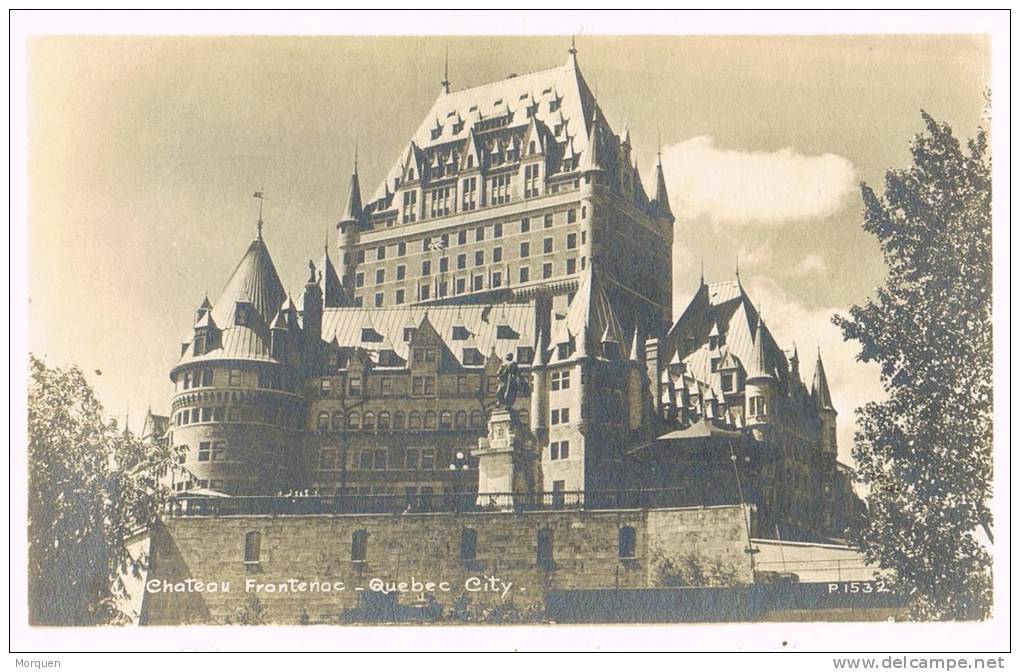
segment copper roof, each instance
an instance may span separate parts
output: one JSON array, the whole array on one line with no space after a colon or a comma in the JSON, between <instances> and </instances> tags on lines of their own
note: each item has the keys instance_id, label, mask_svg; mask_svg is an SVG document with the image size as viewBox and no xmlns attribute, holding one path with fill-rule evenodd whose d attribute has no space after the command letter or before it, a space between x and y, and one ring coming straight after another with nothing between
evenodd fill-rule
<instances>
[{"instance_id":1,"label":"copper roof","mask_svg":"<svg viewBox=\"0 0 1020 672\"><path fill-rule=\"evenodd\" d=\"M558 361L558 345L574 340L577 356L599 354L596 352L588 352L587 348L602 342L612 342L623 345L624 341L621 328L603 286L599 271L595 270L593 263L588 263L584 271L577 290L568 308L565 316L553 325L549 348L554 352L552 361ZM585 333L589 340L584 343Z\"/></svg>"},{"instance_id":2,"label":"copper roof","mask_svg":"<svg viewBox=\"0 0 1020 672\"><path fill-rule=\"evenodd\" d=\"M326 343L334 340L342 348L360 348L372 351L392 350L401 359L408 360L409 346L405 339L405 328L419 328L426 318L455 357L462 362L465 349L475 348L485 358L494 350L501 359L507 354L517 355L517 347L535 347L535 307L533 303L513 304L445 306L404 306L377 308L344 308L326 309L323 315L322 338ZM454 338L454 327L465 328L468 338L460 340Z\"/></svg>"}]
</instances>

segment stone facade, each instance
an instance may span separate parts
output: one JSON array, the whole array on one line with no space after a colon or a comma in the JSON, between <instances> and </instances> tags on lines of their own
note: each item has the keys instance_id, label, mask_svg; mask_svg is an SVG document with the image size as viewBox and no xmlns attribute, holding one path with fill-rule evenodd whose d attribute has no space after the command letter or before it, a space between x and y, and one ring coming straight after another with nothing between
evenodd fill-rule
<instances>
[{"instance_id":1,"label":"stone facade","mask_svg":"<svg viewBox=\"0 0 1020 672\"><path fill-rule=\"evenodd\" d=\"M344 611L361 605L373 579L389 582L446 582L449 586L398 592L396 600L403 605L431 596L447 610L466 594L475 605L513 604L518 607L543 604L547 590L620 587L635 588L655 586L656 558L692 555L714 559L732 568L739 583L751 582L744 513L738 506L668 509L442 514L307 516L254 516L171 518L152 532L152 562L141 617L142 624L224 623L256 593L272 622L285 623L340 621ZM156 592L151 588L190 580L229 585L229 592ZM319 589L246 592L246 579L265 585L291 581L319 582ZM491 576L501 582L494 591L469 591L488 581ZM335 588L339 581L345 590L320 591L323 582ZM473 538L473 543L464 542L466 529ZM542 557L544 543L549 555ZM356 539L364 535L363 547Z\"/></svg>"}]
</instances>

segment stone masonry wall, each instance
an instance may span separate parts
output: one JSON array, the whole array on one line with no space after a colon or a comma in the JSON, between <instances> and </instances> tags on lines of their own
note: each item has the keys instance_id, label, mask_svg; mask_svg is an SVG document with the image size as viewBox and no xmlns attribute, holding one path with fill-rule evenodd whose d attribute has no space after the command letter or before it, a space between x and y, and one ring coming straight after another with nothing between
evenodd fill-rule
<instances>
[{"instance_id":1,"label":"stone masonry wall","mask_svg":"<svg viewBox=\"0 0 1020 672\"><path fill-rule=\"evenodd\" d=\"M397 601L407 605L429 592L446 609L464 594L478 606L511 602L519 608L543 604L547 589L647 588L654 579L653 551L678 556L696 552L735 566L742 581L752 581L744 550L748 542L740 507L717 507L649 510L452 513L388 515L194 517L170 519L152 531L153 565L148 574L141 619L142 624L225 623L256 593L267 612L267 619L275 623L338 622L344 610L357 607L372 591L373 581L407 582L406 592L397 590ZM538 530L552 529L554 565L546 567L537 563ZM461 537L464 527L477 531L477 561L461 561ZM245 538L250 531L262 534L259 565L244 564ZM626 525L635 528L635 558L619 558L619 530ZM368 532L365 563L352 562L352 536L357 529ZM217 591L198 590L197 581L217 584ZM442 583L431 588L411 585L412 581ZM279 583L288 583L288 591L280 590Z\"/></svg>"}]
</instances>

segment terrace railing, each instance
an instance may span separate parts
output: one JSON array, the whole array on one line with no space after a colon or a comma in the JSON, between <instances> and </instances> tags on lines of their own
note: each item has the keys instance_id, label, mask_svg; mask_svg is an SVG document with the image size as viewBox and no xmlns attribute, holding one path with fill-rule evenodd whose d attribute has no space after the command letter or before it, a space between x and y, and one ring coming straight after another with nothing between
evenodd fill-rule
<instances>
[{"instance_id":1,"label":"terrace railing","mask_svg":"<svg viewBox=\"0 0 1020 672\"><path fill-rule=\"evenodd\" d=\"M570 491L534 493L453 493L404 495L333 495L329 496L307 495L204 497L178 497L167 503L167 514L173 517L205 516L288 515L327 515L384 513L397 514L455 512L473 512L624 509L665 508L697 505L690 492L680 489L620 489L616 490Z\"/></svg>"}]
</instances>

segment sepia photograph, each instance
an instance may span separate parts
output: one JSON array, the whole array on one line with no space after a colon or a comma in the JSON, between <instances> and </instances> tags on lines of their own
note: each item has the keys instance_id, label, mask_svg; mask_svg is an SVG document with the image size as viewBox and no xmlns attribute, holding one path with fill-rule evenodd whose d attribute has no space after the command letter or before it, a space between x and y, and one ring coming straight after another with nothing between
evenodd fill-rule
<instances>
[{"instance_id":1,"label":"sepia photograph","mask_svg":"<svg viewBox=\"0 0 1020 672\"><path fill-rule=\"evenodd\" d=\"M21 666L47 666L45 651L262 651L572 650L986 652L940 668L1002 669L1009 648L1008 242L1009 80L993 78L1009 49L1008 12L666 12L445 12L388 12L14 12L22 71L12 71L12 265L12 316L11 383L11 649ZM825 657L808 669L940 667L938 658Z\"/></svg>"}]
</instances>

